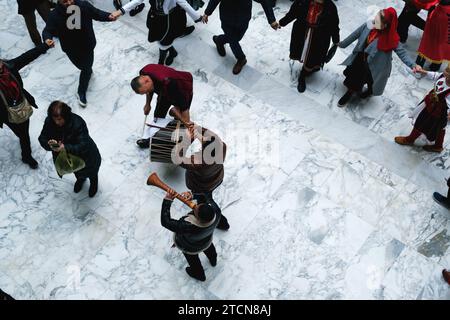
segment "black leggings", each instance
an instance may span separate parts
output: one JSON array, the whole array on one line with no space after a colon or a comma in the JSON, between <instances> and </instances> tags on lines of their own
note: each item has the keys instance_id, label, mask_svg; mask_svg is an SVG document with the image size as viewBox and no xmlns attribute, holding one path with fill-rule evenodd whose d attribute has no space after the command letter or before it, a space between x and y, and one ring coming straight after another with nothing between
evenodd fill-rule
<instances>
[{"instance_id":1,"label":"black leggings","mask_svg":"<svg viewBox=\"0 0 450 320\"><path fill-rule=\"evenodd\" d=\"M191 255L189 254L183 253L186 259L194 274L198 276L204 276L204 270L203 268L198 254ZM203 252L207 257L210 261L216 259L217 257L217 253L214 245L211 242L211 245L205 250Z\"/></svg>"},{"instance_id":2,"label":"black leggings","mask_svg":"<svg viewBox=\"0 0 450 320\"><path fill-rule=\"evenodd\" d=\"M28 120L23 123L19 124L9 123L11 122L5 122L4 124L10 128L13 132L19 139L22 153L22 159L27 160L32 157L31 156L31 146L29 132L29 120Z\"/></svg>"}]
</instances>

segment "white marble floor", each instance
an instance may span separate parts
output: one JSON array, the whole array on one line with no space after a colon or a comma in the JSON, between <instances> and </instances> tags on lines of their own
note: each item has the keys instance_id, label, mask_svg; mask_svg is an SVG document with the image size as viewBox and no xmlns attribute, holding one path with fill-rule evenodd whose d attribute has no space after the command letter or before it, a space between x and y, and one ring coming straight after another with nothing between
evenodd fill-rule
<instances>
[{"instance_id":1,"label":"white marble floor","mask_svg":"<svg viewBox=\"0 0 450 320\"><path fill-rule=\"evenodd\" d=\"M215 241L219 255L218 266L212 269L203 258L207 279L203 284L192 280L183 272L186 264L181 253L171 247L171 233L160 226L159 216L163 192L144 185L148 174L155 171L177 189L184 190L183 171L170 166L150 164L147 152L139 150L134 143L142 128L142 98L131 91L129 81L143 65L157 61L157 47L146 42L145 15L123 18L117 23L95 23L98 43L87 109L77 107L75 95L78 74L58 46L23 70L25 85L36 98L40 108L33 116L31 130L33 151L40 164L39 170L31 171L20 162L18 142L8 129L0 130L0 288L20 299L450 299L450 287L442 281L441 269L450 267L450 214L433 203L431 193L436 190L444 192L448 166L448 152L434 158L416 149L403 148L392 143L393 136L410 129L405 114L429 88L430 83L412 78L396 57L392 76L385 97L339 109L335 105L342 91L342 67L338 65L348 51L341 52L310 84L305 95L299 95L291 78L288 57L290 27L274 32L268 26L260 7L255 3L251 26L242 43L248 55L249 64L238 78L231 74L232 58L217 57L210 37L221 29L216 12L207 26L199 25L192 35L176 42L180 54L173 67L193 72L195 90L192 115L195 121L217 132L230 146L225 179L216 196L231 225L230 232L216 232ZM76 196L72 191L74 178L58 179L49 155L39 147L37 140L48 104L55 99L66 101L85 119L103 157L99 195L90 200L85 191ZM16 0L5 0L0 3L0 58L11 58L32 47L20 16L16 16ZM342 37L366 19L367 0L338 0L337 4L342 22ZM273 138L269 143L274 149L264 158L255 140L268 134ZM290 1L279 0L275 12L279 18L287 11ZM410 50L417 43L418 31L411 30ZM401 1L378 1L370 2L380 6L391 3L400 8ZM178 204L172 212L178 217L187 210ZM109 0L92 2L102 7L110 6Z\"/></svg>"}]
</instances>

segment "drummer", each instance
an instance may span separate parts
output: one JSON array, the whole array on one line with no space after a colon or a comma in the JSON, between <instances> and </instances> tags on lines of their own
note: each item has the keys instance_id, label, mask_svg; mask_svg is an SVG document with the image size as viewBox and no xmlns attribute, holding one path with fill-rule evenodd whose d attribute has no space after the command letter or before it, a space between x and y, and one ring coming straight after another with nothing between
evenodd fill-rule
<instances>
[{"instance_id":1,"label":"drummer","mask_svg":"<svg viewBox=\"0 0 450 320\"><path fill-rule=\"evenodd\" d=\"M182 168L186 169L185 176L186 185L193 195L193 199L199 204L209 204L221 218L217 226L218 229L226 231L230 228L227 218L223 215L220 208L213 198L213 192L222 184L224 176L224 163L227 147L217 134L208 129L193 125L188 129L188 137L193 142L196 138L201 143L201 150L195 153L189 157L185 157L186 151L181 149L183 144L176 145L181 148L174 153L181 156L173 162L179 164Z\"/></svg>"},{"instance_id":2,"label":"drummer","mask_svg":"<svg viewBox=\"0 0 450 320\"><path fill-rule=\"evenodd\" d=\"M183 123L191 124L189 111L193 96L193 78L191 73L177 70L163 65L155 64L149 64L140 70L140 75L131 80L131 88L138 94L142 95L146 94L146 102L144 108L144 114L147 115L151 112L151 101L155 92L158 96L154 116L155 119L165 118L170 107L174 106L176 111L181 114L180 119ZM142 148L149 148L150 139L144 137L136 142Z\"/></svg>"}]
</instances>

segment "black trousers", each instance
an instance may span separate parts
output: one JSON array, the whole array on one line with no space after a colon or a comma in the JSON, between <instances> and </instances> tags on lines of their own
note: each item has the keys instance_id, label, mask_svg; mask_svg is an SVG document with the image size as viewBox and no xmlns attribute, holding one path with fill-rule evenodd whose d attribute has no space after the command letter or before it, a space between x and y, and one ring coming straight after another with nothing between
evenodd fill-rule
<instances>
[{"instance_id":1,"label":"black trousers","mask_svg":"<svg viewBox=\"0 0 450 320\"><path fill-rule=\"evenodd\" d=\"M248 22L241 25L237 25L222 23L222 29L225 33L223 35L219 35L217 39L220 44L224 44L229 43L231 49L236 59L239 60L243 59L246 57L239 42L244 36L248 28Z\"/></svg>"},{"instance_id":2,"label":"black trousers","mask_svg":"<svg viewBox=\"0 0 450 320\"><path fill-rule=\"evenodd\" d=\"M39 45L42 42L40 34L37 28L35 11L31 11L33 12L24 13L23 15L29 35L35 45ZM47 22L47 19L50 12L50 3L47 1L43 1L37 5L36 9L41 17L44 21L45 22Z\"/></svg>"},{"instance_id":3,"label":"black trousers","mask_svg":"<svg viewBox=\"0 0 450 320\"><path fill-rule=\"evenodd\" d=\"M220 221L217 226L219 228L227 224L227 219L222 213L220 208L213 198L213 191L209 191L211 192L201 193L194 193L193 191L193 199L197 201L198 204L208 203L211 207L213 207L214 211L220 213L221 219L220 217Z\"/></svg>"},{"instance_id":4,"label":"black trousers","mask_svg":"<svg viewBox=\"0 0 450 320\"><path fill-rule=\"evenodd\" d=\"M13 298L9 295L0 289L0 301L14 300L14 298Z\"/></svg>"},{"instance_id":5,"label":"black trousers","mask_svg":"<svg viewBox=\"0 0 450 320\"><path fill-rule=\"evenodd\" d=\"M67 52L67 55L71 62L81 71L79 80L78 93L81 94L86 94L92 73L92 68L94 60L94 49L91 50L75 52Z\"/></svg>"},{"instance_id":6,"label":"black trousers","mask_svg":"<svg viewBox=\"0 0 450 320\"><path fill-rule=\"evenodd\" d=\"M425 25L425 21L417 14L422 10L411 5L405 4L405 5L398 19L398 24L397 31L400 37L400 42L406 42L408 37L408 31L411 24L420 29L424 31Z\"/></svg>"},{"instance_id":7,"label":"black trousers","mask_svg":"<svg viewBox=\"0 0 450 320\"><path fill-rule=\"evenodd\" d=\"M194 274L200 276L204 276L204 270L203 268L198 254L192 255L184 253L183 253L186 259ZM207 257L210 261L216 259L217 257L217 253L214 245L211 242L211 245L205 250L203 252Z\"/></svg>"},{"instance_id":8,"label":"black trousers","mask_svg":"<svg viewBox=\"0 0 450 320\"><path fill-rule=\"evenodd\" d=\"M29 119L25 122L20 124L16 124L8 122L5 122L4 125L8 126L19 139L22 153L22 159L26 160L30 158L31 158L31 146L29 132Z\"/></svg>"}]
</instances>

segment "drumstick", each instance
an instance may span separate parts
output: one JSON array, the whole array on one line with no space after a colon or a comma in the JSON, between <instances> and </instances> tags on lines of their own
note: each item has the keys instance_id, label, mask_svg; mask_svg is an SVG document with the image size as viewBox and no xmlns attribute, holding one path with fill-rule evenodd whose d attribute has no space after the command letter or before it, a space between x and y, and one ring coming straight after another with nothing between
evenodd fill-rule
<instances>
[{"instance_id":1,"label":"drumstick","mask_svg":"<svg viewBox=\"0 0 450 320\"><path fill-rule=\"evenodd\" d=\"M147 119L148 115L145 115L144 125L143 128L142 132L142 136L144 136L146 124L147 124Z\"/></svg>"}]
</instances>

